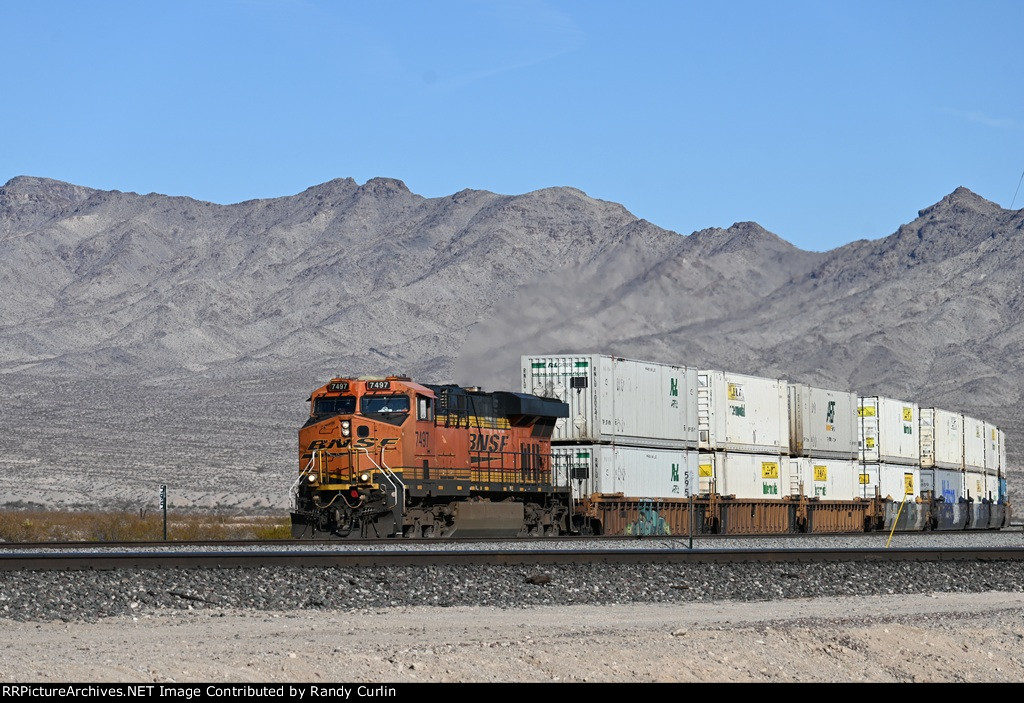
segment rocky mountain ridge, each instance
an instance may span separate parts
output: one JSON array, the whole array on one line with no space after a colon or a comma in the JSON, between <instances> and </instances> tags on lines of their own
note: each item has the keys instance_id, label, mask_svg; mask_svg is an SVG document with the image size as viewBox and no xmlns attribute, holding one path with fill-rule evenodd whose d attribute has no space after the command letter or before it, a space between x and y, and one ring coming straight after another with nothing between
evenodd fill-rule
<instances>
[{"instance_id":1,"label":"rocky mountain ridge","mask_svg":"<svg viewBox=\"0 0 1024 703\"><path fill-rule=\"evenodd\" d=\"M1018 411L1024 375L1024 210L1008 211L960 187L888 236L819 253L802 251L750 221L682 236L635 217L619 204L597 200L574 188L549 188L516 196L469 189L441 198L423 198L394 178L336 179L285 197L222 205L187 198L104 191L41 178L17 177L0 189L0 377L8 390L0 423L2 468L44 470L73 456L80 467L109 461L111 486L135 461L120 450L116 430L131 425L132 446L144 450L147 470L183 463L202 471L212 465L273 486L285 481L304 395L330 375L405 373L435 382L458 382L494 388L517 388L520 354L603 353L783 378L958 410L998 423L1010 433L1011 460L1018 454L1015 437L1024 437L1024 415ZM275 435L270 449L230 447L242 425L255 436ZM196 436L194 449L173 444L184 433ZM82 435L68 435L85 422L95 423ZM259 408L239 401L257 397Z\"/></svg>"}]
</instances>

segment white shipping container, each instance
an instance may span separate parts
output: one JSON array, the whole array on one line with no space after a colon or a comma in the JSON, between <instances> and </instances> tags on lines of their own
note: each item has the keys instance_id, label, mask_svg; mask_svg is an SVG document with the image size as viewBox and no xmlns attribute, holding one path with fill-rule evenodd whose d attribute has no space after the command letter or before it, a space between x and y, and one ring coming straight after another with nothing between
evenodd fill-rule
<instances>
[{"instance_id":1,"label":"white shipping container","mask_svg":"<svg viewBox=\"0 0 1024 703\"><path fill-rule=\"evenodd\" d=\"M1000 495L999 478L997 474L985 472L985 494L981 497L994 503L998 501Z\"/></svg>"},{"instance_id":2,"label":"white shipping container","mask_svg":"<svg viewBox=\"0 0 1024 703\"><path fill-rule=\"evenodd\" d=\"M859 398L859 419L860 459L866 463L884 463L920 465L919 415L918 404L884 397L873 396Z\"/></svg>"},{"instance_id":3,"label":"white shipping container","mask_svg":"<svg viewBox=\"0 0 1024 703\"><path fill-rule=\"evenodd\" d=\"M788 457L780 454L758 454L718 451L699 454L700 493L705 494L713 492L723 495L731 495L741 499L779 499L792 495L797 488L791 484Z\"/></svg>"},{"instance_id":4,"label":"white shipping container","mask_svg":"<svg viewBox=\"0 0 1024 703\"><path fill-rule=\"evenodd\" d=\"M999 476L1005 479L1007 470L1006 437L1004 430L999 430L999 458L1000 463Z\"/></svg>"},{"instance_id":5,"label":"white shipping container","mask_svg":"<svg viewBox=\"0 0 1024 703\"><path fill-rule=\"evenodd\" d=\"M790 484L795 485L802 485L804 496L826 500L839 500L848 501L860 497L859 482L859 466L857 462L847 459L816 458L808 457L791 457L789 461L790 465Z\"/></svg>"},{"instance_id":6,"label":"white shipping container","mask_svg":"<svg viewBox=\"0 0 1024 703\"><path fill-rule=\"evenodd\" d=\"M977 502L987 497L988 492L986 475L983 470L968 470L965 474L965 497ZM999 494L997 488L996 494Z\"/></svg>"},{"instance_id":7,"label":"white shipping container","mask_svg":"<svg viewBox=\"0 0 1024 703\"><path fill-rule=\"evenodd\" d=\"M587 445L556 445L552 449L556 478L568 477L575 497L580 500L596 493L612 494L621 492L626 497L649 498L686 498L695 492L697 486L698 454L696 450L688 450L634 447L621 445L591 444Z\"/></svg>"},{"instance_id":8,"label":"white shipping container","mask_svg":"<svg viewBox=\"0 0 1024 703\"><path fill-rule=\"evenodd\" d=\"M711 370L701 370L698 374L698 420L700 447L707 450L735 452L789 454L788 384L785 380L764 378Z\"/></svg>"},{"instance_id":9,"label":"white shipping container","mask_svg":"<svg viewBox=\"0 0 1024 703\"><path fill-rule=\"evenodd\" d=\"M964 423L962 414L935 408L920 408L920 432L921 466L961 470L963 466L964 438Z\"/></svg>"},{"instance_id":10,"label":"white shipping container","mask_svg":"<svg viewBox=\"0 0 1024 703\"><path fill-rule=\"evenodd\" d=\"M999 429L993 424L986 422L984 424L985 448L985 468L986 472L993 475L997 475L999 471Z\"/></svg>"},{"instance_id":11,"label":"white shipping container","mask_svg":"<svg viewBox=\"0 0 1024 703\"><path fill-rule=\"evenodd\" d=\"M552 437L553 442L614 443L648 447L681 448L697 446L697 369L600 355L544 355L521 357L522 392L559 399L570 406L570 417L558 419Z\"/></svg>"},{"instance_id":12,"label":"white shipping container","mask_svg":"<svg viewBox=\"0 0 1024 703\"><path fill-rule=\"evenodd\" d=\"M860 464L861 473L859 477L861 498L873 498L878 488L878 495L883 498L890 498L895 502L915 500L920 489L920 468L914 465L882 463Z\"/></svg>"},{"instance_id":13,"label":"white shipping container","mask_svg":"<svg viewBox=\"0 0 1024 703\"><path fill-rule=\"evenodd\" d=\"M956 503L965 497L964 491L965 475L963 471L958 470L935 468L921 468L920 473L921 482L920 492L931 491L936 499L940 498L947 503Z\"/></svg>"},{"instance_id":14,"label":"white shipping container","mask_svg":"<svg viewBox=\"0 0 1024 703\"><path fill-rule=\"evenodd\" d=\"M979 419L964 415L964 470L975 470L982 471L985 467L985 423Z\"/></svg>"},{"instance_id":15,"label":"white shipping container","mask_svg":"<svg viewBox=\"0 0 1024 703\"><path fill-rule=\"evenodd\" d=\"M846 459L856 459L858 455L858 397L855 393L823 389L802 384L790 383L789 390L790 455L795 456Z\"/></svg>"}]
</instances>

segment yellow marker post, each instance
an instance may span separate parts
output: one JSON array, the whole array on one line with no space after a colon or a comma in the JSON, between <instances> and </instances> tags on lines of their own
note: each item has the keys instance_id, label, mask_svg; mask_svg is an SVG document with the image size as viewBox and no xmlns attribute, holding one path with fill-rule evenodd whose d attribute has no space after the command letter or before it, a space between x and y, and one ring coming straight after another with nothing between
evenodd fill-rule
<instances>
[{"instance_id":1,"label":"yellow marker post","mask_svg":"<svg viewBox=\"0 0 1024 703\"><path fill-rule=\"evenodd\" d=\"M892 529L886 543L886 548L888 548L894 533L897 524L908 494L905 486L905 491L901 505L898 511L892 527Z\"/></svg>"}]
</instances>

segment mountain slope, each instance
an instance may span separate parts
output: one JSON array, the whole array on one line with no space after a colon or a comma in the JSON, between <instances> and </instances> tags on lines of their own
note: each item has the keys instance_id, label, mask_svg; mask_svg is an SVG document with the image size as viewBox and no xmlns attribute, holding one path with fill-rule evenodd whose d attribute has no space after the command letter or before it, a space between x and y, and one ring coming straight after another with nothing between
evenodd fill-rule
<instances>
[{"instance_id":1,"label":"mountain slope","mask_svg":"<svg viewBox=\"0 0 1024 703\"><path fill-rule=\"evenodd\" d=\"M635 217L618 204L593 199L573 188L552 188L513 196L468 189L443 198L421 198L396 179L336 179L287 197L220 205L184 198L96 190L40 178L18 177L0 188L0 374L0 475L5 501L149 501L153 480L180 484L187 505L231 505L258 493L258 505L285 506L306 393L330 375L407 373L426 380L516 389L520 354L603 353L778 377L961 410L1006 428L1011 461L1018 462L1024 419L1019 409L1024 377L1024 211L1006 211L961 187L888 236L820 253L804 252L750 221L682 236Z\"/></svg>"}]
</instances>

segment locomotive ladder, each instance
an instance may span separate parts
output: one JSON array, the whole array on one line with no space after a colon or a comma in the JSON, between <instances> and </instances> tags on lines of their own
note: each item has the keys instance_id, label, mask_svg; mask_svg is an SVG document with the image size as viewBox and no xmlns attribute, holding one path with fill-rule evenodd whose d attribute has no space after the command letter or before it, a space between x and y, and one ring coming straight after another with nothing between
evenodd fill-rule
<instances>
[{"instance_id":1,"label":"locomotive ladder","mask_svg":"<svg viewBox=\"0 0 1024 703\"><path fill-rule=\"evenodd\" d=\"M390 485L392 489L391 493L394 500L393 504L385 507L392 509L400 506L404 508L404 503L406 492L406 487L400 476L388 466L384 459L384 448L382 445L379 465L374 459L366 447L362 448L370 462L376 467L383 477Z\"/></svg>"}]
</instances>

